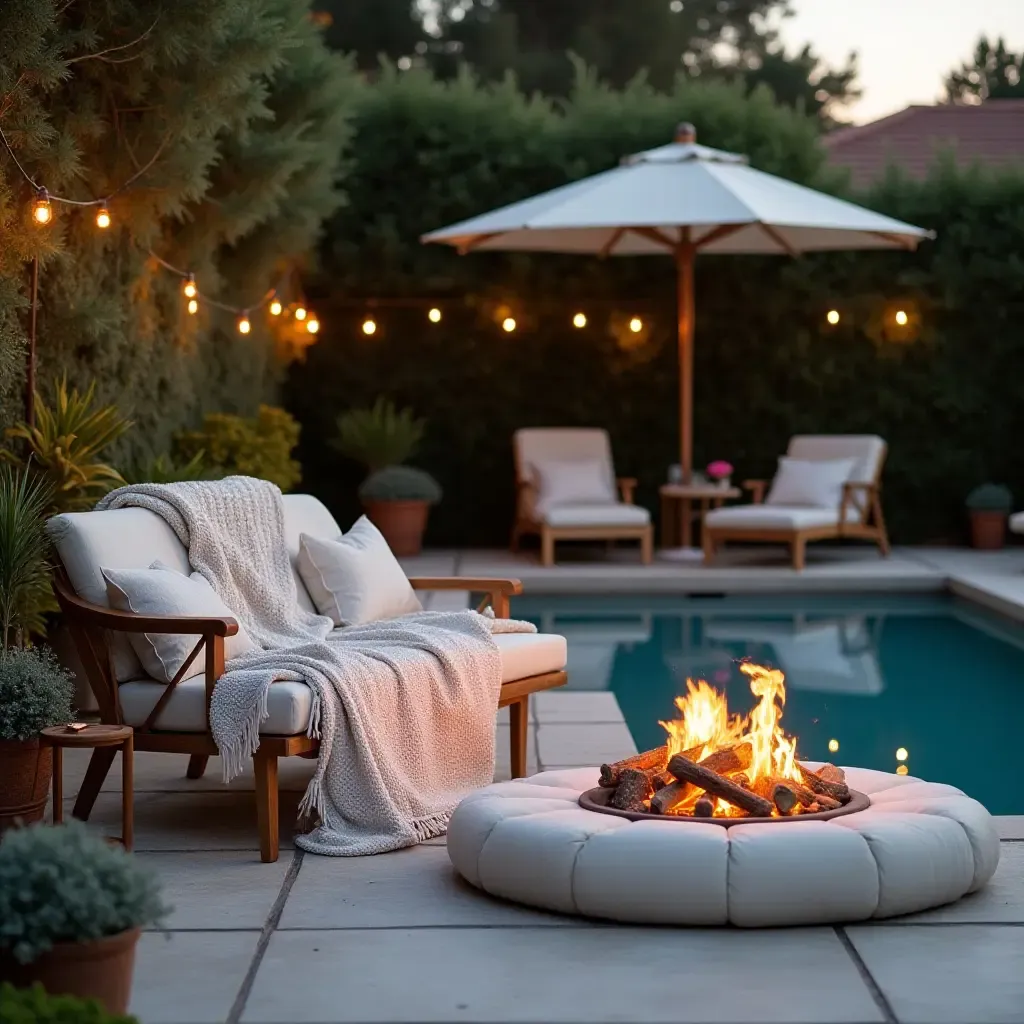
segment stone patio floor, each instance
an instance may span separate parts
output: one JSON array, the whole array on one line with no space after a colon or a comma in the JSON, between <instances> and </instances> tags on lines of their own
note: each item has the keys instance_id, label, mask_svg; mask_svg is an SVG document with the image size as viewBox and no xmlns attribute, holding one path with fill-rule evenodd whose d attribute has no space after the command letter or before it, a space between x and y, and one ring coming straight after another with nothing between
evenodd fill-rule
<instances>
[{"instance_id":1,"label":"stone patio floor","mask_svg":"<svg viewBox=\"0 0 1024 1024\"><path fill-rule=\"evenodd\" d=\"M131 1011L145 1024L393 1022L729 1022L956 1022L1024 1022L1024 815L997 819L1003 841L999 871L988 889L947 908L879 924L762 931L636 928L551 915L497 901L462 883L450 867L442 838L406 851L364 859L324 859L294 850L288 836L312 763L296 758L281 760L282 857L271 866L259 862L251 775L223 786L216 758L201 781L185 780L185 757L139 753L136 765L136 851L164 879L166 896L175 908L165 932L146 932L140 944ZM618 556L596 568L574 563L548 570L500 553L429 553L409 564L411 573L518 574L531 590L759 590L793 589L930 590L951 587L1024 619L1024 549L991 556L968 552L900 552L887 562L845 549L834 562L817 556L801 578L780 564L754 568L739 562L714 570L661 563L644 571ZM627 755L635 749L613 694L551 691L535 698L530 735L530 770L587 765ZM93 815L92 825L113 833L119 827L119 765L116 761ZM85 766L84 757L66 756L67 814ZM508 778L507 725L499 718L497 778Z\"/></svg>"}]
</instances>

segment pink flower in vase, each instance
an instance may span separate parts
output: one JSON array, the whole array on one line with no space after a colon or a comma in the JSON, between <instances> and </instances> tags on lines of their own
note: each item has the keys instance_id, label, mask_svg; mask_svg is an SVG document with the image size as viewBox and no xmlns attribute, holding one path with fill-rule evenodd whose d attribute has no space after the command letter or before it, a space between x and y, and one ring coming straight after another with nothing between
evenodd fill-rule
<instances>
[{"instance_id":1,"label":"pink flower in vase","mask_svg":"<svg viewBox=\"0 0 1024 1024\"><path fill-rule=\"evenodd\" d=\"M713 480L718 481L726 480L732 475L734 468L731 464L723 460L717 460L711 462L706 468L707 476Z\"/></svg>"}]
</instances>

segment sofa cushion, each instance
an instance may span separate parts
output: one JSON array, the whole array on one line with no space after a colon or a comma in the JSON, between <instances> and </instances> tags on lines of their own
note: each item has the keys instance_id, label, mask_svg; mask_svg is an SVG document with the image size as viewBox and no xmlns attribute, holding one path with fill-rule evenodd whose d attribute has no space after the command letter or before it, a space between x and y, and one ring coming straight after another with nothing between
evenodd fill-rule
<instances>
[{"instance_id":1,"label":"sofa cushion","mask_svg":"<svg viewBox=\"0 0 1024 1024\"><path fill-rule=\"evenodd\" d=\"M713 529L760 530L771 530L788 531L833 526L838 528L839 518L838 509L803 508L792 508L773 505L737 505L712 510L704 517L704 525Z\"/></svg>"},{"instance_id":2,"label":"sofa cushion","mask_svg":"<svg viewBox=\"0 0 1024 1024\"><path fill-rule=\"evenodd\" d=\"M536 634L497 634L493 636L501 653L502 683L561 670L566 664L566 641L560 635ZM312 701L311 692L304 682L277 681L270 688L268 702L269 718L259 727L262 735L285 735L306 734ZM202 732L206 730L205 708L206 702L204 678L197 676L178 684L158 718L156 728L163 731ZM165 688L165 684L145 678L124 683L118 688L126 725L139 726L143 724Z\"/></svg>"},{"instance_id":3,"label":"sofa cushion","mask_svg":"<svg viewBox=\"0 0 1024 1024\"><path fill-rule=\"evenodd\" d=\"M203 576L194 572L189 577L167 567L157 561L149 569L137 570L103 569L110 605L117 609L147 616L234 616ZM128 639L149 676L159 681L168 682L174 678L199 641L198 634L129 633ZM229 661L257 647L243 626L239 625L238 633L224 639L225 660ZM204 672L205 660L201 651L186 671L186 679Z\"/></svg>"},{"instance_id":4,"label":"sofa cushion","mask_svg":"<svg viewBox=\"0 0 1024 1024\"><path fill-rule=\"evenodd\" d=\"M607 464L600 458L554 460L542 462L536 467L539 487L537 509L541 514L555 507L574 504L598 504L615 502L614 486L609 474Z\"/></svg>"},{"instance_id":5,"label":"sofa cushion","mask_svg":"<svg viewBox=\"0 0 1024 1024\"><path fill-rule=\"evenodd\" d=\"M555 506L546 510L542 517L544 522L553 527L616 527L631 526L642 527L650 523L650 515L647 509L638 506L615 502L595 504L568 504Z\"/></svg>"},{"instance_id":6,"label":"sofa cushion","mask_svg":"<svg viewBox=\"0 0 1024 1024\"><path fill-rule=\"evenodd\" d=\"M379 530L366 516L362 516L344 536L325 540L301 534L298 569L319 613L329 617L336 626L355 625L394 618L422 610L422 606L402 568Z\"/></svg>"},{"instance_id":7,"label":"sofa cushion","mask_svg":"<svg viewBox=\"0 0 1024 1024\"><path fill-rule=\"evenodd\" d=\"M538 492L529 491L525 493L526 506L520 511L536 519L538 510L534 501L540 491L542 467L547 463L586 461L601 463L609 499L614 499L615 477L609 436L606 430L595 428L523 428L514 432L513 441L518 477L534 484Z\"/></svg>"},{"instance_id":8,"label":"sofa cushion","mask_svg":"<svg viewBox=\"0 0 1024 1024\"><path fill-rule=\"evenodd\" d=\"M296 585L299 606L306 611L316 613L315 604L306 589L298 568L301 535L305 534L323 540L337 539L342 532L335 518L319 499L309 494L286 494L283 498L285 540Z\"/></svg>"},{"instance_id":9,"label":"sofa cushion","mask_svg":"<svg viewBox=\"0 0 1024 1024\"><path fill-rule=\"evenodd\" d=\"M778 459L778 469L765 501L767 505L837 509L841 505L844 485L851 477L857 463L856 459L814 460L804 460L783 456Z\"/></svg>"}]
</instances>

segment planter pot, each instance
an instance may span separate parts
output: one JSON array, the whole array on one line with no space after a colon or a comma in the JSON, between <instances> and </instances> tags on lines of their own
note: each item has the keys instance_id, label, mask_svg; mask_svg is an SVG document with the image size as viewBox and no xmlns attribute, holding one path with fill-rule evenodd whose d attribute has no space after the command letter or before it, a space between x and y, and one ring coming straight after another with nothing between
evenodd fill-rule
<instances>
[{"instance_id":1,"label":"planter pot","mask_svg":"<svg viewBox=\"0 0 1024 1024\"><path fill-rule=\"evenodd\" d=\"M22 965L6 953L0 953L0 981L8 981L16 987L28 987L37 982L50 994L97 999L110 1014L125 1014L129 1002L136 946L141 930L137 928L116 935L81 943L59 943L31 963Z\"/></svg>"},{"instance_id":2,"label":"planter pot","mask_svg":"<svg viewBox=\"0 0 1024 1024\"><path fill-rule=\"evenodd\" d=\"M52 748L42 745L37 737L29 740L0 740L0 833L18 824L29 824L40 821L44 816L52 775Z\"/></svg>"},{"instance_id":3,"label":"planter pot","mask_svg":"<svg viewBox=\"0 0 1024 1024\"><path fill-rule=\"evenodd\" d=\"M420 553L429 511L429 503L425 501L368 501L363 504L367 515L384 536L394 554L400 557L416 555Z\"/></svg>"},{"instance_id":4,"label":"planter pot","mask_svg":"<svg viewBox=\"0 0 1024 1024\"><path fill-rule=\"evenodd\" d=\"M1000 511L970 511L971 536L972 546L977 549L986 550L996 550L1004 547L1007 522L1007 513Z\"/></svg>"}]
</instances>

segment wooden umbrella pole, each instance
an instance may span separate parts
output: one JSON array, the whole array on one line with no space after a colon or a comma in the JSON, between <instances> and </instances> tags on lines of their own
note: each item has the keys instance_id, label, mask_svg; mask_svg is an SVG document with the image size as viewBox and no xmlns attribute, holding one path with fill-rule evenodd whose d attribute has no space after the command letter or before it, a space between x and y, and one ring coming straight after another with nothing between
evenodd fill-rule
<instances>
[{"instance_id":1,"label":"wooden umbrella pole","mask_svg":"<svg viewBox=\"0 0 1024 1024\"><path fill-rule=\"evenodd\" d=\"M689 239L689 228L684 228L682 241L676 251L676 258L678 278L678 332L680 407L680 453L683 481L689 483L692 477L693 443L693 353L695 297L694 292L694 263L696 248Z\"/></svg>"}]
</instances>

